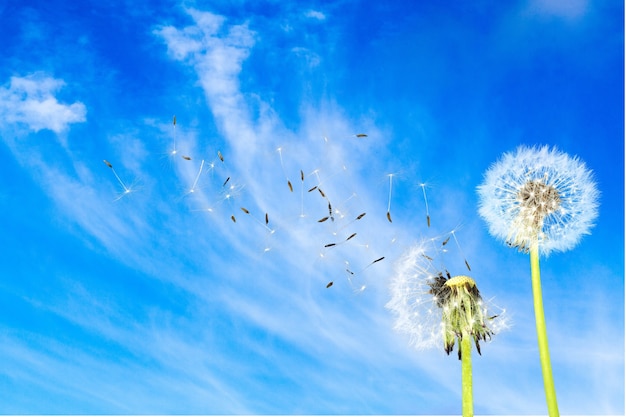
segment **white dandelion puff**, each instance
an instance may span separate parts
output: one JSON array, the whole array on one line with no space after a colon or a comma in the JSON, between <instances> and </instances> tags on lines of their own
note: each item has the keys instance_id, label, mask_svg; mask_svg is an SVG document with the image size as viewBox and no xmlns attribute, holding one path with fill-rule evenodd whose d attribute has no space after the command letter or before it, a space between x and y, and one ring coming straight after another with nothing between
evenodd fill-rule
<instances>
[{"instance_id":1,"label":"white dandelion puff","mask_svg":"<svg viewBox=\"0 0 626 417\"><path fill-rule=\"evenodd\" d=\"M567 251L577 245L583 235L588 234L598 215L598 200L599 194L591 171L576 157L572 157L553 148L520 146L515 153L505 153L500 160L489 168L485 175L483 184L477 188L480 200L479 213L487 222L491 234L524 252L528 252L532 244L536 239L541 255L547 255L553 251Z\"/></svg>"},{"instance_id":2,"label":"white dandelion puff","mask_svg":"<svg viewBox=\"0 0 626 417\"><path fill-rule=\"evenodd\" d=\"M431 263L426 255L427 240L408 249L394 265L394 274L390 283L391 300L385 305L396 317L394 329L409 336L410 344L419 349L425 349L441 345L443 341L443 328L435 297L429 292L430 288L426 282L433 276Z\"/></svg>"}]
</instances>

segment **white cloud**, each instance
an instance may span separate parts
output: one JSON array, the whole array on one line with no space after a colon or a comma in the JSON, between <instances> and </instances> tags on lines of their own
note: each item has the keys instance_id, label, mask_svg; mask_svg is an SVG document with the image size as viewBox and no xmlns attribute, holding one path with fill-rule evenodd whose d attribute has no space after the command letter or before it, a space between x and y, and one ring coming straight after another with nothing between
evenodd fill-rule
<instances>
[{"instance_id":1,"label":"white cloud","mask_svg":"<svg viewBox=\"0 0 626 417\"><path fill-rule=\"evenodd\" d=\"M305 15L307 18L316 19L322 21L326 19L326 15L323 13L319 11L313 10L308 10L305 14Z\"/></svg>"},{"instance_id":2,"label":"white cloud","mask_svg":"<svg viewBox=\"0 0 626 417\"><path fill-rule=\"evenodd\" d=\"M584 16L587 11L588 4L588 0L530 0L526 7L526 13L540 17L550 17L561 18L570 21L576 20Z\"/></svg>"},{"instance_id":3,"label":"white cloud","mask_svg":"<svg viewBox=\"0 0 626 417\"><path fill-rule=\"evenodd\" d=\"M69 124L82 122L86 121L86 109L84 104L80 102L69 104L59 103L54 94L66 84L61 80L49 77L41 73L37 73L24 77L12 77L8 87L0 89L0 116L8 124L26 124L29 130L37 132L44 129L48 129L58 133L65 131Z\"/></svg>"}]
</instances>

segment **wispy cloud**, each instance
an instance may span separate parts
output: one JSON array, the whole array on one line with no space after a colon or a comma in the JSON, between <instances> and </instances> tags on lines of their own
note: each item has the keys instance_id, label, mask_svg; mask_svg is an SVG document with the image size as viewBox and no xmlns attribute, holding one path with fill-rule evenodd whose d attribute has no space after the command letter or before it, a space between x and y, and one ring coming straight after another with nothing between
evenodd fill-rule
<instances>
[{"instance_id":1,"label":"wispy cloud","mask_svg":"<svg viewBox=\"0 0 626 417\"><path fill-rule=\"evenodd\" d=\"M30 130L36 132L46 128L58 134L68 129L70 124L84 122L86 118L86 106L80 102L75 102L71 104L63 104L53 95L65 85L63 80L53 78L42 73L36 73L25 77L11 77L8 87L0 88L0 116L7 123L11 124L15 123L25 125Z\"/></svg>"}]
</instances>

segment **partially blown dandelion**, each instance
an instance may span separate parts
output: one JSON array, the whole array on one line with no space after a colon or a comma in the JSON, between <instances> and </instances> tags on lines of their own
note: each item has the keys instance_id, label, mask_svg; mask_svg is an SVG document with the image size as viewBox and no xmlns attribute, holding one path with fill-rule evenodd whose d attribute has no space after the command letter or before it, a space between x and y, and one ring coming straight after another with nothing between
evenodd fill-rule
<instances>
[{"instance_id":1,"label":"partially blown dandelion","mask_svg":"<svg viewBox=\"0 0 626 417\"><path fill-rule=\"evenodd\" d=\"M530 253L533 295L539 350L547 405L550 417L559 416L556 392L552 375L540 280L539 254L547 255L552 251L565 251L573 248L584 234L588 234L598 214L598 191L592 178L592 174L578 158L572 158L566 154L547 147L531 148L520 146L515 154L507 153L485 173L484 183L477 188L480 199L479 213L487 222L491 234L523 252Z\"/></svg>"},{"instance_id":2,"label":"partially blown dandelion","mask_svg":"<svg viewBox=\"0 0 626 417\"><path fill-rule=\"evenodd\" d=\"M448 273L437 272L432 264L432 257L426 254L425 249L428 242L424 242L409 249L396 264L395 273L391 283L392 298L386 305L396 316L395 329L408 334L412 345L419 349L442 345L447 354L453 351L456 342L458 341L458 356L462 363L463 397L463 416L473 416L471 357L472 341L481 355L480 341L487 341L497 332L507 326L502 311L495 315L490 316L474 280L467 276L452 276Z\"/></svg>"}]
</instances>

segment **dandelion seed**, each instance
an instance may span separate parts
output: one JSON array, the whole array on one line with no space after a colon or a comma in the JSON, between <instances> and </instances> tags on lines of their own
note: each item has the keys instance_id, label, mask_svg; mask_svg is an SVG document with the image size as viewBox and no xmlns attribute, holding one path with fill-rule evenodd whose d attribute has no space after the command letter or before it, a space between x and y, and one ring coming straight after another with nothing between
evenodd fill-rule
<instances>
[{"instance_id":1,"label":"dandelion seed","mask_svg":"<svg viewBox=\"0 0 626 417\"><path fill-rule=\"evenodd\" d=\"M177 154L177 144L176 125L176 117L174 114L172 122L173 124L173 148L171 152L170 153L172 156Z\"/></svg>"},{"instance_id":2,"label":"dandelion seed","mask_svg":"<svg viewBox=\"0 0 626 417\"><path fill-rule=\"evenodd\" d=\"M444 246L449 242L450 238L450 236L449 236L443 241L442 246Z\"/></svg>"},{"instance_id":3,"label":"dandelion seed","mask_svg":"<svg viewBox=\"0 0 626 417\"><path fill-rule=\"evenodd\" d=\"M346 241L347 241L353 238L358 234L356 233L352 233L347 239L346 237Z\"/></svg>"},{"instance_id":4,"label":"dandelion seed","mask_svg":"<svg viewBox=\"0 0 626 417\"><path fill-rule=\"evenodd\" d=\"M241 209L244 213L249 214L250 214L249 210L243 207L241 207Z\"/></svg>"},{"instance_id":5,"label":"dandelion seed","mask_svg":"<svg viewBox=\"0 0 626 417\"><path fill-rule=\"evenodd\" d=\"M428 204L425 188L426 184L425 183L421 183L420 185L422 189L423 193L424 200L426 209L427 227L430 227L430 220Z\"/></svg>"},{"instance_id":6,"label":"dandelion seed","mask_svg":"<svg viewBox=\"0 0 626 417\"><path fill-rule=\"evenodd\" d=\"M464 259L465 264L468 270L471 271L471 268L466 258L460 245L456 236L456 232L454 229L451 233L452 237L453 237L457 247L459 250Z\"/></svg>"},{"instance_id":7,"label":"dandelion seed","mask_svg":"<svg viewBox=\"0 0 626 417\"><path fill-rule=\"evenodd\" d=\"M327 217L324 217L318 220L319 223L322 223L328 220L329 218L329 216L325 216Z\"/></svg>"},{"instance_id":8,"label":"dandelion seed","mask_svg":"<svg viewBox=\"0 0 626 417\"><path fill-rule=\"evenodd\" d=\"M224 158L221 152L218 149L217 155L218 153L218 157L222 163L223 161L224 163Z\"/></svg>"},{"instance_id":9,"label":"dandelion seed","mask_svg":"<svg viewBox=\"0 0 626 417\"><path fill-rule=\"evenodd\" d=\"M330 243L323 246L326 248L336 246L336 243Z\"/></svg>"},{"instance_id":10,"label":"dandelion seed","mask_svg":"<svg viewBox=\"0 0 626 417\"><path fill-rule=\"evenodd\" d=\"M188 161L190 161L192 158L188 156L182 155L181 156L182 158Z\"/></svg>"},{"instance_id":11,"label":"dandelion seed","mask_svg":"<svg viewBox=\"0 0 626 417\"><path fill-rule=\"evenodd\" d=\"M317 186L315 186L311 188L307 191L310 192L311 192L317 189Z\"/></svg>"},{"instance_id":12,"label":"dandelion seed","mask_svg":"<svg viewBox=\"0 0 626 417\"><path fill-rule=\"evenodd\" d=\"M329 287L333 286L333 281L330 281L326 286L326 288L331 288Z\"/></svg>"},{"instance_id":13,"label":"dandelion seed","mask_svg":"<svg viewBox=\"0 0 626 417\"><path fill-rule=\"evenodd\" d=\"M124 190L122 194L115 200L118 200L126 194L130 193L131 189L125 185L125 184L118 175L110 162L106 160L102 160L111 170L121 186L122 186L123 190Z\"/></svg>"},{"instance_id":14,"label":"dandelion seed","mask_svg":"<svg viewBox=\"0 0 626 417\"><path fill-rule=\"evenodd\" d=\"M384 255L383 257L381 257L375 260L370 264L373 264L379 262L385 259Z\"/></svg>"},{"instance_id":15,"label":"dandelion seed","mask_svg":"<svg viewBox=\"0 0 626 417\"><path fill-rule=\"evenodd\" d=\"M191 193L195 192L196 186L198 182L200 176L202 172L204 165L204 160L202 160L200 166L198 173L196 176L192 186L190 190Z\"/></svg>"},{"instance_id":16,"label":"dandelion seed","mask_svg":"<svg viewBox=\"0 0 626 417\"><path fill-rule=\"evenodd\" d=\"M301 181L301 209L300 216L301 218L305 217L304 210L304 182L305 178L304 173L301 169L300 171Z\"/></svg>"},{"instance_id":17,"label":"dandelion seed","mask_svg":"<svg viewBox=\"0 0 626 417\"><path fill-rule=\"evenodd\" d=\"M284 165L282 154L282 147L278 147L277 150L278 154L279 152L279 157L282 171L284 176L287 181L288 186L291 192L293 192L293 188L292 184L287 175L285 170Z\"/></svg>"},{"instance_id":18,"label":"dandelion seed","mask_svg":"<svg viewBox=\"0 0 626 417\"><path fill-rule=\"evenodd\" d=\"M321 188L317 188L320 194L323 198L326 198L326 196L322 189Z\"/></svg>"},{"instance_id":19,"label":"dandelion seed","mask_svg":"<svg viewBox=\"0 0 626 417\"><path fill-rule=\"evenodd\" d=\"M269 221L269 217L267 212L265 215L265 224L268 225Z\"/></svg>"},{"instance_id":20,"label":"dandelion seed","mask_svg":"<svg viewBox=\"0 0 626 417\"><path fill-rule=\"evenodd\" d=\"M230 177L231 176L227 177L223 184L223 186L224 188L229 181L230 181Z\"/></svg>"},{"instance_id":21,"label":"dandelion seed","mask_svg":"<svg viewBox=\"0 0 626 417\"><path fill-rule=\"evenodd\" d=\"M358 217L357 215L356 220L359 220L363 218L366 214L365 212L363 213L361 213Z\"/></svg>"},{"instance_id":22,"label":"dandelion seed","mask_svg":"<svg viewBox=\"0 0 626 417\"><path fill-rule=\"evenodd\" d=\"M236 219L234 215L231 215L231 220L235 223L236 223Z\"/></svg>"},{"instance_id":23,"label":"dandelion seed","mask_svg":"<svg viewBox=\"0 0 626 417\"><path fill-rule=\"evenodd\" d=\"M392 190L392 186L393 178L394 174L388 174L389 178L389 192L388 203L387 214L387 218L389 222L392 222L390 211L391 204Z\"/></svg>"},{"instance_id":24,"label":"dandelion seed","mask_svg":"<svg viewBox=\"0 0 626 417\"><path fill-rule=\"evenodd\" d=\"M355 135L357 138L363 138L368 136L368 135L363 133L360 133Z\"/></svg>"}]
</instances>

